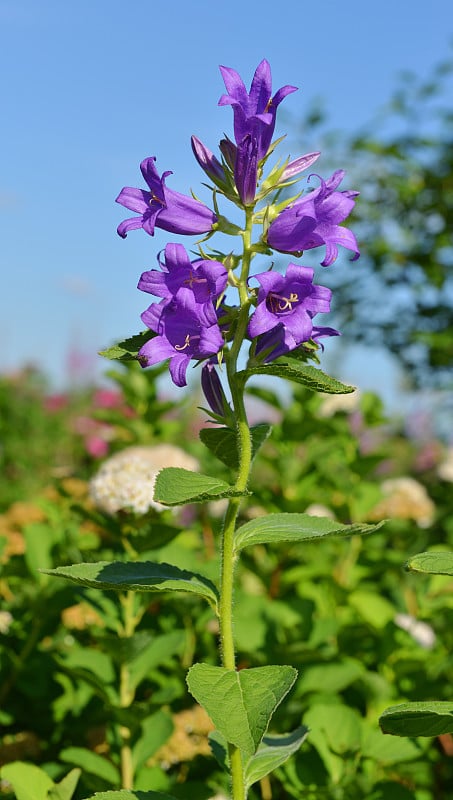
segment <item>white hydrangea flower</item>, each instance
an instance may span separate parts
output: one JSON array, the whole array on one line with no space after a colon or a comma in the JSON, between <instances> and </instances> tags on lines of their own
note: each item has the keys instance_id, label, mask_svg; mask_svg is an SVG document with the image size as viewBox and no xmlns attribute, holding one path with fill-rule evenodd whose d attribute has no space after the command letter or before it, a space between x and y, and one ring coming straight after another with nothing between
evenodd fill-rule
<instances>
[{"instance_id":1,"label":"white hydrangea flower","mask_svg":"<svg viewBox=\"0 0 453 800\"><path fill-rule=\"evenodd\" d=\"M381 486L384 497L373 510L370 518L375 519L393 518L412 519L422 528L428 527L434 522L436 508L423 485L416 480L408 476L404 476L399 478L389 479L383 482Z\"/></svg>"},{"instance_id":2,"label":"white hydrangea flower","mask_svg":"<svg viewBox=\"0 0 453 800\"><path fill-rule=\"evenodd\" d=\"M443 461L438 467L437 472L438 476L443 480L449 482L453 482L453 446L447 450L446 457Z\"/></svg>"},{"instance_id":3,"label":"white hydrangea flower","mask_svg":"<svg viewBox=\"0 0 453 800\"><path fill-rule=\"evenodd\" d=\"M352 413L359 407L360 399L360 391L356 389L353 392L345 394L321 394L322 402L317 414L325 419L333 416L338 412Z\"/></svg>"},{"instance_id":4,"label":"white hydrangea flower","mask_svg":"<svg viewBox=\"0 0 453 800\"><path fill-rule=\"evenodd\" d=\"M13 621L13 617L10 612L6 611L0 611L0 634L7 634Z\"/></svg>"},{"instance_id":5,"label":"white hydrangea flower","mask_svg":"<svg viewBox=\"0 0 453 800\"><path fill-rule=\"evenodd\" d=\"M432 627L428 624L418 620L414 617L410 615L401 613L397 613L394 619L394 623L403 630L407 631L410 635L419 645L425 649L431 649L434 645L436 641L436 635Z\"/></svg>"},{"instance_id":6,"label":"white hydrangea flower","mask_svg":"<svg viewBox=\"0 0 453 800\"><path fill-rule=\"evenodd\" d=\"M336 519L333 511L326 506L320 503L312 503L305 509L304 513L311 516L318 517L327 517L332 519Z\"/></svg>"},{"instance_id":7,"label":"white hydrangea flower","mask_svg":"<svg viewBox=\"0 0 453 800\"><path fill-rule=\"evenodd\" d=\"M107 513L114 514L120 510L127 510L139 514L144 514L151 508L161 511L167 508L153 500L154 486L158 472L165 467L180 467L194 472L200 467L195 459L174 445L163 444L154 446L131 446L107 459L98 472L91 480L89 486L91 497L96 506Z\"/></svg>"}]
</instances>

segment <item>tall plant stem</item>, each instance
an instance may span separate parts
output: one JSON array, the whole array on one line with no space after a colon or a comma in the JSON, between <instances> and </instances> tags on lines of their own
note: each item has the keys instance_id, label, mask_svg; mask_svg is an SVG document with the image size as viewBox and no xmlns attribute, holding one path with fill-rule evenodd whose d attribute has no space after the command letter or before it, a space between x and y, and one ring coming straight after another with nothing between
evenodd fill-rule
<instances>
[{"instance_id":1,"label":"tall plant stem","mask_svg":"<svg viewBox=\"0 0 453 800\"><path fill-rule=\"evenodd\" d=\"M245 336L248 322L248 312L250 303L248 295L247 284L251 258L251 238L253 209L246 209L246 223L243 233L243 252L241 276L238 285L241 305L237 327L227 363L227 373L236 420L236 432L239 463L235 486L237 492L244 493L247 488L252 460L252 450L251 437L244 402L244 382L237 377L237 362L241 346ZM222 541L222 559L220 605L220 635L223 667L232 670L236 668L233 621L235 554L234 549L234 537L236 522L241 500L239 496L230 499L224 521ZM229 753L231 769L233 800L245 800L246 796L243 775L241 751L233 745L229 745Z\"/></svg>"},{"instance_id":2,"label":"tall plant stem","mask_svg":"<svg viewBox=\"0 0 453 800\"><path fill-rule=\"evenodd\" d=\"M124 725L119 725L119 733L121 742L120 747L121 788L126 789L132 789L134 781L134 769L132 751L130 743L131 733L130 729ZM123 609L123 624L120 633L120 637L129 638L134 634L137 621L137 617L134 613L134 607L135 599L133 591L127 591L121 597L121 602ZM130 673L128 663L121 663L120 672L120 683L119 687L121 708L128 708L133 702L135 694L134 690L130 687Z\"/></svg>"}]
</instances>

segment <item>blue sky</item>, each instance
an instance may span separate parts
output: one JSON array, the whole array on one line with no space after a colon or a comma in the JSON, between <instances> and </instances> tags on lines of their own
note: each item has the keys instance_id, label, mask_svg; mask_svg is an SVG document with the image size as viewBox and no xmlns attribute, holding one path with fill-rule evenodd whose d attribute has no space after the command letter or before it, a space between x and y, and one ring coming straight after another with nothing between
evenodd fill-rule
<instances>
[{"instance_id":1,"label":"blue sky","mask_svg":"<svg viewBox=\"0 0 453 800\"><path fill-rule=\"evenodd\" d=\"M109 365L94 355L100 349L143 328L139 315L149 298L135 289L140 272L155 266L155 256L169 238L162 231L153 239L141 231L130 234L125 242L116 235L116 226L127 214L113 201L123 185L142 186L138 163L146 156L156 155L158 169L174 171L167 185L186 194L192 188L203 197L200 184L204 177L190 152L190 134L195 133L213 150L224 132L232 133L232 109L216 106L223 87L218 64L236 67L248 85L256 66L264 56L271 62L274 89L288 82L301 88L285 100L285 112L295 119L302 116L316 96L324 99L332 127L351 132L367 122L390 95L398 73L408 68L423 77L447 52L452 29L451 0L400 2L381 0L378 5L356 0L328 0L249 3L239 0L222 3L205 2L89 0L67 3L56 0L0 0L0 57L3 80L2 97L0 209L2 281L0 329L0 371L10 371L27 362L39 363L58 385L68 379L68 353L73 349L87 353L91 374ZM315 149L309 137L300 146L300 153ZM347 378L354 380L354 368L349 365Z\"/></svg>"}]
</instances>

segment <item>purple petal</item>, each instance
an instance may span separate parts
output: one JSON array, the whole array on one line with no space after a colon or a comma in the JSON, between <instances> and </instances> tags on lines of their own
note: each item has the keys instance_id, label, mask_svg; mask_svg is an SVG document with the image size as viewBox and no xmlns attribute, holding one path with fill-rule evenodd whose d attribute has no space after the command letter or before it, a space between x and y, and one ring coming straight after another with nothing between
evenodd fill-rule
<instances>
[{"instance_id":1,"label":"purple petal","mask_svg":"<svg viewBox=\"0 0 453 800\"><path fill-rule=\"evenodd\" d=\"M172 357L170 361L169 368L173 382L179 387L183 387L187 385L186 372L191 358L182 354L177 354Z\"/></svg>"},{"instance_id":2,"label":"purple petal","mask_svg":"<svg viewBox=\"0 0 453 800\"><path fill-rule=\"evenodd\" d=\"M351 230L343 226L332 226L329 232L328 239L326 237L326 254L325 258L321 263L322 266L328 266L334 261L338 254L338 250L336 245L340 245L354 252L354 257L350 260L354 261L358 259L360 255L360 251L355 237Z\"/></svg>"},{"instance_id":3,"label":"purple petal","mask_svg":"<svg viewBox=\"0 0 453 800\"><path fill-rule=\"evenodd\" d=\"M221 66L219 67L228 93L227 95L223 94L219 100L218 105L224 105L238 103L247 103L248 97L246 88L239 74L234 69L227 67Z\"/></svg>"},{"instance_id":4,"label":"purple petal","mask_svg":"<svg viewBox=\"0 0 453 800\"><path fill-rule=\"evenodd\" d=\"M143 223L143 217L133 217L125 220L119 224L117 228L117 232L122 238L126 238L127 234L130 230L135 230L141 228Z\"/></svg>"},{"instance_id":5,"label":"purple petal","mask_svg":"<svg viewBox=\"0 0 453 800\"><path fill-rule=\"evenodd\" d=\"M167 205L159 214L157 226L169 232L188 235L205 233L209 232L217 220L216 215L206 206L201 202L172 190L166 188L165 194L165 198Z\"/></svg>"},{"instance_id":6,"label":"purple petal","mask_svg":"<svg viewBox=\"0 0 453 800\"><path fill-rule=\"evenodd\" d=\"M151 366L174 356L175 351L172 345L164 337L156 336L145 343L139 351L138 354L139 361L146 361L146 366Z\"/></svg>"},{"instance_id":7,"label":"purple petal","mask_svg":"<svg viewBox=\"0 0 453 800\"><path fill-rule=\"evenodd\" d=\"M144 213L149 207L149 201L151 200L151 196L149 192L136 188L128 187L124 187L116 198L115 202L116 202L135 212Z\"/></svg>"},{"instance_id":8,"label":"purple petal","mask_svg":"<svg viewBox=\"0 0 453 800\"><path fill-rule=\"evenodd\" d=\"M143 273L140 278L137 287L140 290L154 295L159 297L168 298L173 297L167 286L165 275L157 270L151 270Z\"/></svg>"},{"instance_id":9,"label":"purple petal","mask_svg":"<svg viewBox=\"0 0 453 800\"><path fill-rule=\"evenodd\" d=\"M251 115L265 112L271 95L272 84L271 79L271 71L270 66L267 60L263 59L256 69L252 81L248 101L248 113Z\"/></svg>"}]
</instances>

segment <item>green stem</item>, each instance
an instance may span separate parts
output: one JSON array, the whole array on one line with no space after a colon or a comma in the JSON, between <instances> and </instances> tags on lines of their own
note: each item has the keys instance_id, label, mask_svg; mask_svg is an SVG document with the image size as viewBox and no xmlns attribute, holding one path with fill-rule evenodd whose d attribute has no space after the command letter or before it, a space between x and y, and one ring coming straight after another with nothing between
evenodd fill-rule
<instances>
[{"instance_id":1,"label":"green stem","mask_svg":"<svg viewBox=\"0 0 453 800\"><path fill-rule=\"evenodd\" d=\"M235 335L227 361L227 375L231 393L236 420L236 430L239 464L235 487L237 492L243 492L247 489L252 459L252 449L251 436L244 403L244 383L237 378L237 362L242 343L246 334L250 301L247 288L247 282L252 255L251 248L251 238L253 209L246 209L246 224L243 234L243 252L241 278L238 282L238 288L241 306ZM241 500L239 496L230 499L224 521L222 541L222 558L220 604L219 614L220 620L220 636L223 666L227 669L234 670L236 666L233 623L234 587L234 577L236 558L234 550L234 534ZM241 751L233 745L229 744L229 754L231 769L233 800L245 800L246 794L244 783Z\"/></svg>"},{"instance_id":2,"label":"green stem","mask_svg":"<svg viewBox=\"0 0 453 800\"><path fill-rule=\"evenodd\" d=\"M125 725L119 725L120 747L121 788L126 789L132 789L134 781L134 769L131 744L130 746L131 733L130 729ZM123 609L123 624L120 633L120 637L125 638L130 638L134 634L138 618L134 611L135 598L133 591L126 591L120 598ZM121 664L120 671L119 691L120 697L120 706L122 709L129 708L133 701L135 696L135 691L130 685L130 674L128 662Z\"/></svg>"}]
</instances>

